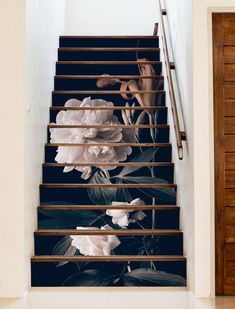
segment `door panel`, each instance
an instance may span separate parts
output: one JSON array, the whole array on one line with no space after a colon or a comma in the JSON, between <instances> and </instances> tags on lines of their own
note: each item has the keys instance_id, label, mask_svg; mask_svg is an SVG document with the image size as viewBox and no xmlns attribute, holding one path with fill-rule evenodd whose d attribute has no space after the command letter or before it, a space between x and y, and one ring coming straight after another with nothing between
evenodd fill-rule
<instances>
[{"instance_id":1,"label":"door panel","mask_svg":"<svg viewBox=\"0 0 235 309\"><path fill-rule=\"evenodd\" d=\"M235 294L235 14L227 13L222 14L213 14L213 56L214 78L214 126L215 148L215 207L216 253L216 295L224 295Z\"/></svg>"}]
</instances>

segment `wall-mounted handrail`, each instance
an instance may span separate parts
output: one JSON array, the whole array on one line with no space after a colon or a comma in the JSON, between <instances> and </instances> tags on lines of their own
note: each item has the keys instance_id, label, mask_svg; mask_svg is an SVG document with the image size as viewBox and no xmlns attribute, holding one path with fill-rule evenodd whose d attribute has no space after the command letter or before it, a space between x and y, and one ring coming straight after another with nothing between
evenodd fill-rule
<instances>
[{"instance_id":1,"label":"wall-mounted handrail","mask_svg":"<svg viewBox=\"0 0 235 309\"><path fill-rule=\"evenodd\" d=\"M172 113L174 125L176 140L176 142L178 150L178 156L181 161L183 158L183 146L182 141L186 140L186 134L185 132L180 130L179 117L178 115L176 99L174 87L172 75L172 70L175 70L175 63L171 61L170 62L169 52L166 34L164 22L164 17L167 17L167 13L165 9L162 8L161 4L161 0L159 0L160 16L161 31L161 35L163 47L164 58L165 62L166 74L168 82L169 88L169 93ZM155 25L154 32L158 29L157 25Z\"/></svg>"}]
</instances>

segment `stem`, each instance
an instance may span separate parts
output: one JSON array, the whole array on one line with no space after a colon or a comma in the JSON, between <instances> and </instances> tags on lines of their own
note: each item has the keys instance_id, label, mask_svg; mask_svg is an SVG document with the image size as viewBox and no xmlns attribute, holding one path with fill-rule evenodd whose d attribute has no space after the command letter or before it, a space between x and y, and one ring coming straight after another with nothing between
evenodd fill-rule
<instances>
[{"instance_id":1,"label":"stem","mask_svg":"<svg viewBox=\"0 0 235 309\"><path fill-rule=\"evenodd\" d=\"M136 142L139 143L140 143L140 141L137 134L135 136L136 138ZM142 147L139 146L139 148L142 154L143 150Z\"/></svg>"},{"instance_id":2,"label":"stem","mask_svg":"<svg viewBox=\"0 0 235 309\"><path fill-rule=\"evenodd\" d=\"M156 221L156 211L154 210L152 210L152 229L155 229ZM149 121L151 125L154 123L154 115L152 115L149 111L148 113L149 117ZM154 144L155 142L155 130L150 128L150 134L152 138ZM151 171L151 175L154 179L155 177L154 168L153 165L150 169ZM156 201L156 199L154 198L152 198L152 205L155 205Z\"/></svg>"},{"instance_id":3,"label":"stem","mask_svg":"<svg viewBox=\"0 0 235 309\"><path fill-rule=\"evenodd\" d=\"M105 216L106 216L106 213L103 213L103 214L99 216L90 223L89 226L91 226L96 222L98 221Z\"/></svg>"},{"instance_id":4,"label":"stem","mask_svg":"<svg viewBox=\"0 0 235 309\"><path fill-rule=\"evenodd\" d=\"M102 170L104 174L107 179L110 179L110 175L108 171L109 170L102 169Z\"/></svg>"},{"instance_id":5,"label":"stem","mask_svg":"<svg viewBox=\"0 0 235 309\"><path fill-rule=\"evenodd\" d=\"M155 229L156 221L156 211L154 210L152 210L152 229ZM152 166L151 169L151 175L154 179L155 175L154 173L154 169ZM152 199L152 205L154 206L156 202L156 198L154 196Z\"/></svg>"},{"instance_id":6,"label":"stem","mask_svg":"<svg viewBox=\"0 0 235 309\"><path fill-rule=\"evenodd\" d=\"M135 222L144 230L145 229L143 225L142 225L137 221Z\"/></svg>"},{"instance_id":7,"label":"stem","mask_svg":"<svg viewBox=\"0 0 235 309\"><path fill-rule=\"evenodd\" d=\"M131 272L131 268L130 263L128 260L127 267L128 272Z\"/></svg>"},{"instance_id":8,"label":"stem","mask_svg":"<svg viewBox=\"0 0 235 309\"><path fill-rule=\"evenodd\" d=\"M150 256L150 254L148 250L145 242L145 238L143 238L143 244L147 255ZM151 260L150 264L153 269L156 270L156 267L152 261Z\"/></svg>"}]
</instances>

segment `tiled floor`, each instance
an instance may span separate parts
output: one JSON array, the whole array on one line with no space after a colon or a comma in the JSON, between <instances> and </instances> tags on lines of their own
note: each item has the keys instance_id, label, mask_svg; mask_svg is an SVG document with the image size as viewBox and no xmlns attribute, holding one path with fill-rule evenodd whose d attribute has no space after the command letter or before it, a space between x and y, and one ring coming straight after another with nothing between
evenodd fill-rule
<instances>
[{"instance_id":1,"label":"tiled floor","mask_svg":"<svg viewBox=\"0 0 235 309\"><path fill-rule=\"evenodd\" d=\"M167 289L163 289L156 291L156 289L120 289L116 290L110 289L99 289L95 288L87 289L71 289L71 288L60 290L54 288L49 289L32 289L25 299L16 299L12 300L8 299L0 299L0 309L48 309L79 309L85 306L86 309L105 309L127 309L129 308L140 309L144 308L149 309L212 309L235 309L235 297L220 297L215 299L194 299L189 293L183 289L176 289L172 292Z\"/></svg>"}]
</instances>

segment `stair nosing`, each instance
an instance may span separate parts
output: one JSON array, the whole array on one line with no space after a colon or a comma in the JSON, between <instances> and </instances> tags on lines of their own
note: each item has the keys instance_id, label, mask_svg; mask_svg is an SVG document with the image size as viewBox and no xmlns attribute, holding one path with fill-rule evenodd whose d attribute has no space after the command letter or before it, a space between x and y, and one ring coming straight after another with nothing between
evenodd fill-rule
<instances>
[{"instance_id":1,"label":"stair nosing","mask_svg":"<svg viewBox=\"0 0 235 309\"><path fill-rule=\"evenodd\" d=\"M135 107L129 106L112 106L94 107L74 107L56 106L51 106L50 109L50 111L65 110L165 110L169 109L165 106L144 106L146 107L138 106L133 106Z\"/></svg>"},{"instance_id":2,"label":"stair nosing","mask_svg":"<svg viewBox=\"0 0 235 309\"><path fill-rule=\"evenodd\" d=\"M143 38L149 39L153 38L151 39L159 38L159 36L157 35L99 35L95 36L89 35L91 36L82 35L78 36L74 35L63 35L58 38L63 39L69 39L73 38L78 39L78 38L82 39L84 38L89 39L93 38L97 39L102 38L115 38L113 39L119 38L117 39L121 38L130 39L130 38L145 39Z\"/></svg>"},{"instance_id":3,"label":"stair nosing","mask_svg":"<svg viewBox=\"0 0 235 309\"><path fill-rule=\"evenodd\" d=\"M138 205L40 205L36 207L39 211L40 209L45 210L97 210L118 209L122 209L129 210L127 209L134 210L163 210L161 211L170 210L180 210L180 207L175 205L142 205L144 206Z\"/></svg>"},{"instance_id":4,"label":"stair nosing","mask_svg":"<svg viewBox=\"0 0 235 309\"><path fill-rule=\"evenodd\" d=\"M155 76L149 75L142 76L138 75L112 75L108 76L105 76L106 79L111 79L115 78L120 79L163 79L165 78L161 75L153 75ZM105 77L101 75L55 75L54 78L57 79L99 79Z\"/></svg>"},{"instance_id":5,"label":"stair nosing","mask_svg":"<svg viewBox=\"0 0 235 309\"><path fill-rule=\"evenodd\" d=\"M99 143L98 145L106 147L104 146L110 147L108 146L117 147L171 147L173 146L169 143ZM96 147L98 143L45 143L45 147L61 147L59 146L68 147Z\"/></svg>"},{"instance_id":6,"label":"stair nosing","mask_svg":"<svg viewBox=\"0 0 235 309\"><path fill-rule=\"evenodd\" d=\"M160 48L148 47L60 47L59 46L58 51L65 51L63 52L70 51L95 51L93 52L100 51L121 51L160 51Z\"/></svg>"},{"instance_id":7,"label":"stair nosing","mask_svg":"<svg viewBox=\"0 0 235 309\"><path fill-rule=\"evenodd\" d=\"M62 230L56 229L39 229L34 232L35 236L56 236L77 235L116 235L123 236L134 235L138 236L159 235L167 235L165 236L174 235L182 235L182 231L178 229L144 229L146 230L138 229L128 229L124 229L102 230L93 230L95 229L87 230L89 229L84 230L80 230L72 229L74 230L66 229L67 230L60 229Z\"/></svg>"},{"instance_id":8,"label":"stair nosing","mask_svg":"<svg viewBox=\"0 0 235 309\"><path fill-rule=\"evenodd\" d=\"M113 90L83 90L85 91L79 90L56 90L52 91L52 94L89 94L95 94L99 95L100 94L165 94L165 91L163 90L141 90L131 91Z\"/></svg>"},{"instance_id":9,"label":"stair nosing","mask_svg":"<svg viewBox=\"0 0 235 309\"><path fill-rule=\"evenodd\" d=\"M64 125L56 124L50 123L52 124L47 125L48 130L50 128L56 129L57 128L77 128L75 129L84 128L88 128L86 129L93 128L140 128L147 129L152 128L165 129L169 129L169 125L165 124L149 125L138 125L134 124L132 125L118 124L100 125Z\"/></svg>"},{"instance_id":10,"label":"stair nosing","mask_svg":"<svg viewBox=\"0 0 235 309\"><path fill-rule=\"evenodd\" d=\"M50 162L46 162L42 164L43 167L58 166L101 166L144 166L164 167L174 167L174 163L172 162L122 162L124 163L119 162L115 163L116 162L106 163L98 162L94 163L90 162L85 163L73 162L69 163L63 162L65 163Z\"/></svg>"},{"instance_id":11,"label":"stair nosing","mask_svg":"<svg viewBox=\"0 0 235 309\"><path fill-rule=\"evenodd\" d=\"M186 257L182 255L163 255L155 256L157 255L149 256L134 256L136 255L130 256L113 256L115 255L106 256L62 256L39 255L31 257L31 261L34 262L57 262L66 261L71 262L75 261L79 262L80 261L99 262L124 261L129 261L127 262L134 261L163 261L167 262L182 261L186 261Z\"/></svg>"},{"instance_id":12,"label":"stair nosing","mask_svg":"<svg viewBox=\"0 0 235 309\"><path fill-rule=\"evenodd\" d=\"M94 184L86 183L88 184L80 183L42 183L41 185L40 183L40 188L97 188L95 187L104 188L172 188L176 189L178 185L174 184L159 184L155 183L149 184L150 183L143 184L145 183L139 184L141 183L135 184L109 184Z\"/></svg>"},{"instance_id":13,"label":"stair nosing","mask_svg":"<svg viewBox=\"0 0 235 309\"><path fill-rule=\"evenodd\" d=\"M67 64L76 65L130 65L147 64L158 65L163 63L160 61L139 61L141 60L133 61L91 61L93 60L87 61L78 61L69 60L65 61L56 61L56 64L67 65Z\"/></svg>"}]
</instances>

